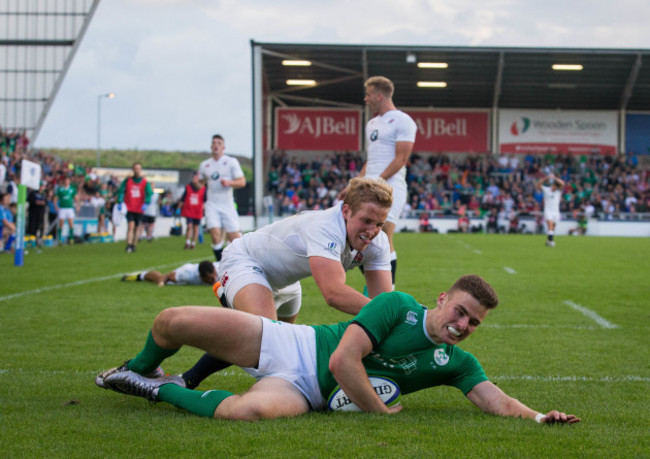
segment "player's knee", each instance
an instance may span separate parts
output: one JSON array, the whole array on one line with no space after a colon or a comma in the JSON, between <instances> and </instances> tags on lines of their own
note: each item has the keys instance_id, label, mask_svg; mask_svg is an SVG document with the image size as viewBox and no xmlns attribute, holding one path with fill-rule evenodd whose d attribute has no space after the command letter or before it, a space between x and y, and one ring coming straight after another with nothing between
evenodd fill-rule
<instances>
[{"instance_id":1,"label":"player's knee","mask_svg":"<svg viewBox=\"0 0 650 459\"><path fill-rule=\"evenodd\" d=\"M174 329L183 319L183 307L174 307L172 308L168 308L159 313L154 320L153 329L155 334L158 336L170 337Z\"/></svg>"}]
</instances>

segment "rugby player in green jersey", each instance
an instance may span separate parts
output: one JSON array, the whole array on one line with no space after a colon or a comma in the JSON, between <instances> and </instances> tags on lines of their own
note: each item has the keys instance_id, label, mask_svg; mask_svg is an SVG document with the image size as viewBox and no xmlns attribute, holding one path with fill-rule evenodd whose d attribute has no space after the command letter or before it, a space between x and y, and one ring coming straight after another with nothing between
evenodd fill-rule
<instances>
[{"instance_id":1,"label":"rugby player in green jersey","mask_svg":"<svg viewBox=\"0 0 650 459\"><path fill-rule=\"evenodd\" d=\"M71 243L74 239L74 229L75 209L77 198L77 190L75 186L71 185L71 181L70 177L66 175L63 180L63 183L57 187L54 199L54 202L58 212L59 227L58 230L58 238L60 242L63 242L62 234L65 223L67 220L69 227L68 239Z\"/></svg>"},{"instance_id":2,"label":"rugby player in green jersey","mask_svg":"<svg viewBox=\"0 0 650 459\"><path fill-rule=\"evenodd\" d=\"M438 296L436 308L429 310L407 294L399 292L382 293L366 305L352 320L332 325L311 326L283 323L229 309L192 306L166 309L157 316L144 348L134 359L100 374L106 388L156 401L164 401L199 415L234 420L253 420L292 416L326 408L328 394L339 384L351 401L364 411L382 413L398 413L402 405L386 406L373 389L368 376L384 376L393 379L404 394L435 386L445 385L457 387L482 411L497 415L526 418L542 423L576 423L581 419L556 410L540 413L506 394L488 379L476 358L455 346L475 331L498 302L497 294L485 280L474 274L459 278L450 289ZM185 388L180 377L149 378L142 376L151 373L166 358L176 353L184 345L197 347L220 359L238 365L258 380L245 394L236 395L224 390L198 391Z\"/></svg>"}]
</instances>

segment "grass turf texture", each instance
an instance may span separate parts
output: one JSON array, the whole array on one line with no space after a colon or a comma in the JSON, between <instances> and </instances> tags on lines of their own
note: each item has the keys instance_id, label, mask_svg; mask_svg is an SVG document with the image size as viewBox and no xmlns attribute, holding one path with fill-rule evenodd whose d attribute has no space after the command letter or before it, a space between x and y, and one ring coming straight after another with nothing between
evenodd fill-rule
<instances>
[{"instance_id":1,"label":"grass turf texture","mask_svg":"<svg viewBox=\"0 0 650 459\"><path fill-rule=\"evenodd\" d=\"M137 253L125 255L123 244L79 245L29 251L23 267L14 267L11 255L0 255L1 362L0 367L0 448L4 457L51 456L92 457L253 456L436 457L539 457L543 456L648 457L650 414L649 324L648 286L650 239L633 238L557 237L557 248L544 247L544 237L509 235L461 235L397 234L396 243L399 253L397 286L428 306L461 274L478 273L491 282L500 294L501 304L461 347L477 355L489 377L509 394L540 411L559 409L582 417L584 422L571 426L541 426L534 422L484 415L453 388L434 388L402 397L403 411L394 416L347 413L313 413L299 418L249 423L209 420L190 415L164 403L150 405L144 399L120 395L94 387L93 377L102 370L119 364L139 351L156 313L166 307L189 304L217 305L209 287L157 287L150 283L120 283L121 274L153 267L166 272L185 262L213 258L208 244L200 245L194 252L183 251L180 237L139 244ZM303 282L303 305L299 323L328 323L346 319L345 315L325 305L312 279ZM247 389L253 380L239 370L230 368L206 380L200 389L220 388L238 392ZM186 370L201 353L187 347L162 364L168 373ZM588 309L618 328L605 328L596 320L566 305L567 299ZM348 274L349 283L361 291L364 284L357 269Z\"/></svg>"}]
</instances>

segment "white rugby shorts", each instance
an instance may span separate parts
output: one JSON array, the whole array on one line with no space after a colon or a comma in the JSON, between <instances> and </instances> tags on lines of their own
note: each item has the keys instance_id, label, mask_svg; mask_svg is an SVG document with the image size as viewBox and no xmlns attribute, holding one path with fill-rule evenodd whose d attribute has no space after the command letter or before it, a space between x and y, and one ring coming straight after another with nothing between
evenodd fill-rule
<instances>
[{"instance_id":1,"label":"white rugby shorts","mask_svg":"<svg viewBox=\"0 0 650 459\"><path fill-rule=\"evenodd\" d=\"M560 220L560 214L559 212L549 211L545 211L544 214L544 218L545 222L550 221L554 222L556 225Z\"/></svg>"},{"instance_id":2,"label":"white rugby shorts","mask_svg":"<svg viewBox=\"0 0 650 459\"><path fill-rule=\"evenodd\" d=\"M297 282L277 290L272 287L264 274L263 267L247 253L243 249L239 239L235 239L225 250L219 265L219 279L224 290L227 306L232 307L236 294L244 287L251 284L259 284L269 289L273 294L278 318L287 318L295 316L299 312L301 305L301 284Z\"/></svg>"},{"instance_id":3,"label":"white rugby shorts","mask_svg":"<svg viewBox=\"0 0 650 459\"><path fill-rule=\"evenodd\" d=\"M394 182L388 182L393 187L392 198L393 196L393 201L387 217L387 221L392 223L397 224L400 218L403 209L407 201L407 197L408 193L406 184L402 181L398 181Z\"/></svg>"},{"instance_id":4,"label":"white rugby shorts","mask_svg":"<svg viewBox=\"0 0 650 459\"><path fill-rule=\"evenodd\" d=\"M263 326L259 364L257 369L249 368L243 368L247 373L259 380L265 377L275 377L283 379L293 384L305 397L313 410L322 410L326 403L321 394L318 382L317 374L315 330L311 326L291 324L273 321L265 318L261 318Z\"/></svg>"},{"instance_id":5,"label":"white rugby shorts","mask_svg":"<svg viewBox=\"0 0 650 459\"><path fill-rule=\"evenodd\" d=\"M61 220L70 220L70 219L74 220L75 216L75 209L73 208L59 208L58 215L58 219Z\"/></svg>"},{"instance_id":6,"label":"white rugby shorts","mask_svg":"<svg viewBox=\"0 0 650 459\"><path fill-rule=\"evenodd\" d=\"M206 202L204 206L204 211L206 219L206 229L219 228L223 228L227 233L238 232L240 231L239 216L234 206L215 205L214 203Z\"/></svg>"}]
</instances>

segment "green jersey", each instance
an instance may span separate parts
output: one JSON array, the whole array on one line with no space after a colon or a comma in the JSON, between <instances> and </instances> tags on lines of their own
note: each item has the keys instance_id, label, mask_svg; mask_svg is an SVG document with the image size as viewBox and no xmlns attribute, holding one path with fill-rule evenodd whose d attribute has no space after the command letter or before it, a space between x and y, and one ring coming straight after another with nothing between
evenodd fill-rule
<instances>
[{"instance_id":1,"label":"green jersey","mask_svg":"<svg viewBox=\"0 0 650 459\"><path fill-rule=\"evenodd\" d=\"M59 208L74 208L74 198L76 195L76 190L72 185L66 188L62 187L58 187L56 191L57 200L57 204Z\"/></svg>"},{"instance_id":2,"label":"green jersey","mask_svg":"<svg viewBox=\"0 0 650 459\"><path fill-rule=\"evenodd\" d=\"M350 321L332 325L314 326L316 332L317 372L321 393L326 400L337 384L329 369L329 360L347 327L353 323L363 328L373 344L373 351L363 359L364 366L369 376L382 376L392 378L398 385L403 395L429 387L447 385L456 387L466 394L477 384L488 380L478 360L471 354L453 345L436 344L427 333L425 325L428 309L420 304L411 296L399 291L381 294L365 306L355 318Z\"/></svg>"}]
</instances>

